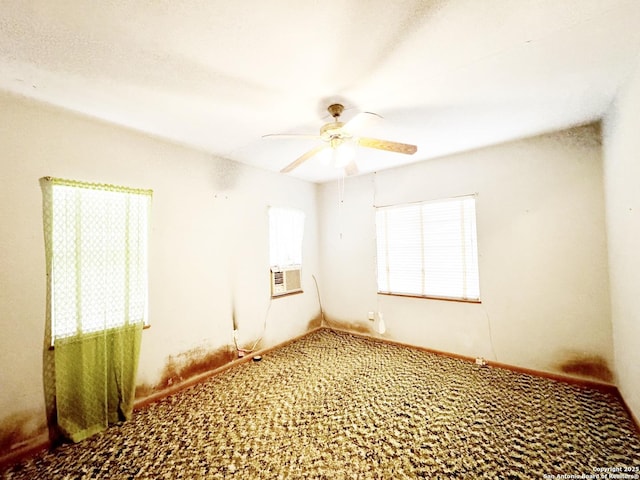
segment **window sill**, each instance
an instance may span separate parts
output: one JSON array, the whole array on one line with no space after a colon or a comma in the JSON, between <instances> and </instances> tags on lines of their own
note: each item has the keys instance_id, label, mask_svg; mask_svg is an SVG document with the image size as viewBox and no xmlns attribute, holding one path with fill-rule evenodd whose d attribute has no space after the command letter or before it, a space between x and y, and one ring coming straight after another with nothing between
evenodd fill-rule
<instances>
[{"instance_id":1,"label":"window sill","mask_svg":"<svg viewBox=\"0 0 640 480\"><path fill-rule=\"evenodd\" d=\"M151 326L150 324L146 324L144 325L143 326L143 330L146 330L151 328ZM55 345L50 345L48 349L48 350L52 351L55 350Z\"/></svg>"},{"instance_id":2,"label":"window sill","mask_svg":"<svg viewBox=\"0 0 640 480\"><path fill-rule=\"evenodd\" d=\"M272 295L271 297L272 299L276 299L304 293L303 290L299 290L297 291L291 292L278 295Z\"/></svg>"},{"instance_id":3,"label":"window sill","mask_svg":"<svg viewBox=\"0 0 640 480\"><path fill-rule=\"evenodd\" d=\"M444 301L464 303L481 304L481 300L477 299L467 299L452 297L427 296L423 295L411 294L395 293L381 292L377 292L378 295L393 296L413 298Z\"/></svg>"}]
</instances>

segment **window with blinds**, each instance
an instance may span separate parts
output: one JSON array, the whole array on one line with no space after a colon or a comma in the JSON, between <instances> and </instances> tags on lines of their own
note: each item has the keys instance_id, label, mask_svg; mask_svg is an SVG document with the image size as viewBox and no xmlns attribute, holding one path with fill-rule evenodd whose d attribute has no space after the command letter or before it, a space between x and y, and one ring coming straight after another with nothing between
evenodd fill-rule
<instances>
[{"instance_id":1,"label":"window with blinds","mask_svg":"<svg viewBox=\"0 0 640 480\"><path fill-rule=\"evenodd\" d=\"M480 301L475 204L474 195L441 200L376 208L377 249L377 276L379 293L474 301Z\"/></svg>"}]
</instances>

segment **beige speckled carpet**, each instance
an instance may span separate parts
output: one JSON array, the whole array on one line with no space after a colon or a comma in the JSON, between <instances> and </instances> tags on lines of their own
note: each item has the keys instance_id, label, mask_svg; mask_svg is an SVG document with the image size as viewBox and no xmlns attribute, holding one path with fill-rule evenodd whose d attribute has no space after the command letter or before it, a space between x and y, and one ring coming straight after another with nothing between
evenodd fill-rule
<instances>
[{"instance_id":1,"label":"beige speckled carpet","mask_svg":"<svg viewBox=\"0 0 640 480\"><path fill-rule=\"evenodd\" d=\"M451 478L470 479L493 478L549 478L553 475L584 475L603 475L596 469L623 467L640 474L640 441L625 410L614 395L575 386L395 346L327 330L321 330L265 356L261 362L245 363L135 413L132 421L118 425L79 444L65 445L16 465L1 474L7 479L117 479L278 478L339 479Z\"/></svg>"}]
</instances>

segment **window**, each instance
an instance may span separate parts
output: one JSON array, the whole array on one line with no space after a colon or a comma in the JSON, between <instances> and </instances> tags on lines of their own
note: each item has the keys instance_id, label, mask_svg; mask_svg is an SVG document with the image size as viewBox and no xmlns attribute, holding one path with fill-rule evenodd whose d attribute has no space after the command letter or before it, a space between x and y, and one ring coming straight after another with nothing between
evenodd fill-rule
<instances>
[{"instance_id":1,"label":"window","mask_svg":"<svg viewBox=\"0 0 640 480\"><path fill-rule=\"evenodd\" d=\"M302 263L302 242L304 230L304 222L305 216L303 212L299 210L293 209L270 207L269 213L270 255L270 266L273 268L284 268L294 266L300 266Z\"/></svg>"},{"instance_id":2,"label":"window","mask_svg":"<svg viewBox=\"0 0 640 480\"><path fill-rule=\"evenodd\" d=\"M47 239L47 256L50 287L52 340L80 335L138 323L147 324L147 282L148 220L151 198L151 191L92 184L49 178L42 180L45 197L45 235Z\"/></svg>"},{"instance_id":3,"label":"window","mask_svg":"<svg viewBox=\"0 0 640 480\"><path fill-rule=\"evenodd\" d=\"M271 291L272 298L302 292L301 275L302 251L302 242L304 230L304 213L300 210L270 207L269 212Z\"/></svg>"},{"instance_id":4,"label":"window","mask_svg":"<svg viewBox=\"0 0 640 480\"><path fill-rule=\"evenodd\" d=\"M376 208L378 293L395 294L472 301L479 301L479 283L476 230L475 197L467 196L442 200Z\"/></svg>"}]
</instances>

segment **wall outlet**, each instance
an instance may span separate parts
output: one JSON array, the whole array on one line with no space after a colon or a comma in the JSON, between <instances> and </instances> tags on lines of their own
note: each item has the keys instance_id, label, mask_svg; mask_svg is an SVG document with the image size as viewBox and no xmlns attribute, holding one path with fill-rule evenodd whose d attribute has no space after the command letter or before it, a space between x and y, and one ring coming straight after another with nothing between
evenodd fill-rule
<instances>
[{"instance_id":1,"label":"wall outlet","mask_svg":"<svg viewBox=\"0 0 640 480\"><path fill-rule=\"evenodd\" d=\"M375 320L375 315L373 311L369 311L368 314L368 320L373 321Z\"/></svg>"}]
</instances>

